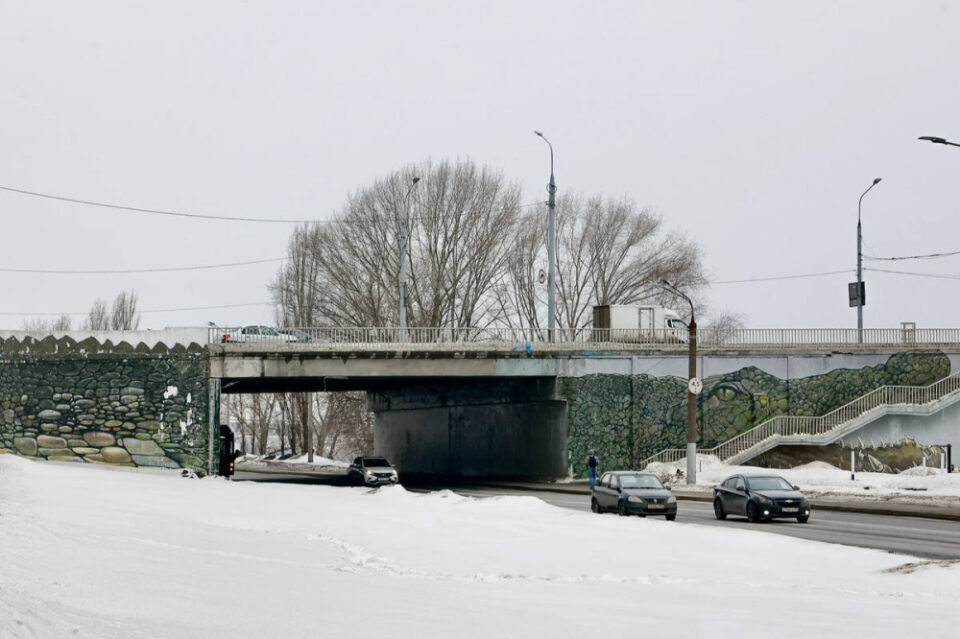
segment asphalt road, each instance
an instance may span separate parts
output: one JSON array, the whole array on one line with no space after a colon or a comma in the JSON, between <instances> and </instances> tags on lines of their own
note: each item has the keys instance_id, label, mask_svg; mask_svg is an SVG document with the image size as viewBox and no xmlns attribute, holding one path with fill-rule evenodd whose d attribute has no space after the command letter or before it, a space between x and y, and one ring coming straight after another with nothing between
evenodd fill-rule
<instances>
[{"instance_id":1,"label":"asphalt road","mask_svg":"<svg viewBox=\"0 0 960 639\"><path fill-rule=\"evenodd\" d=\"M692 524L741 528L831 543L870 548L934 559L960 559L960 526L957 522L911 517L814 510L808 524L799 524L794 519L752 524L741 518L733 517L721 522L715 519L711 503L680 500L676 525ZM481 498L508 495L522 495L535 497L558 507L589 511L589 496L542 491L480 486L451 486L446 487L461 495ZM281 475L238 472L233 479L290 483L331 484L330 480L300 475ZM445 487L436 485L411 487L407 489L425 492Z\"/></svg>"},{"instance_id":2,"label":"asphalt road","mask_svg":"<svg viewBox=\"0 0 960 639\"><path fill-rule=\"evenodd\" d=\"M800 524L793 520L777 520L755 524L738 517L731 517L724 521L716 520L711 502L679 500L677 523L742 528L826 542L877 549L935 559L960 559L960 525L956 522L910 517L814 510L808 523ZM482 497L502 495L522 495L533 496L558 507L589 511L589 496L542 491L530 491L485 487L454 487L453 491L463 495Z\"/></svg>"}]
</instances>

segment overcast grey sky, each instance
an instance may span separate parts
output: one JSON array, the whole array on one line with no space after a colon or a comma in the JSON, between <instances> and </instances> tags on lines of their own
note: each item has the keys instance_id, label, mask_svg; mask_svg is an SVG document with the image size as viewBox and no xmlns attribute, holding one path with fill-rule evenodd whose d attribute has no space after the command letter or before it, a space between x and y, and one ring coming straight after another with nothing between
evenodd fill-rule
<instances>
[{"instance_id":1,"label":"overcast grey sky","mask_svg":"<svg viewBox=\"0 0 960 639\"><path fill-rule=\"evenodd\" d=\"M522 182L528 202L542 198L549 168L547 149L531 130L543 129L555 145L558 188L629 195L702 244L712 279L731 280L849 269L850 274L766 283L712 285L705 293L712 309L742 312L754 327L856 326L855 310L847 307L846 282L854 280L857 199L875 176L884 181L864 199L865 253L903 255L960 250L960 149L918 142L917 135L938 135L960 141L960 3L876 0L857 2L265 2L52 2L0 0L0 185L142 207L270 218L327 218L352 190L412 161L470 156ZM213 264L283 257L291 227L159 217L79 206L0 191L3 230L0 269L128 269ZM109 299L122 288L138 289L143 310L242 304L269 300L266 287L279 265L262 264L215 271L127 275L44 275L0 272L0 327L15 328L38 313L85 312L97 295ZM960 281L869 272L865 326L894 326L907 319L923 327L960 327ZM144 315L140 327L272 322L268 305ZM866 265L880 268L960 275L960 258Z\"/></svg>"}]
</instances>

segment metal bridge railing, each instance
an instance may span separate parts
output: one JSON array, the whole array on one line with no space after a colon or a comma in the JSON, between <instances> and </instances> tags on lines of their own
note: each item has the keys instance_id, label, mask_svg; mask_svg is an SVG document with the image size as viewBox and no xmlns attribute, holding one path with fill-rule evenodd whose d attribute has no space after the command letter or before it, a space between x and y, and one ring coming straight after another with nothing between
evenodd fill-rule
<instances>
[{"instance_id":1,"label":"metal bridge railing","mask_svg":"<svg viewBox=\"0 0 960 639\"><path fill-rule=\"evenodd\" d=\"M840 429L873 410L891 405L915 405L920 406L934 402L960 390L960 371L928 386L886 386L880 387L822 416L815 417L801 416L776 416L712 448L698 450L699 454L714 455L724 462L781 437L807 436L808 441L814 441L820 436ZM686 458L686 449L666 449L640 462L639 467L644 468L652 462L675 463Z\"/></svg>"},{"instance_id":2,"label":"metal bridge railing","mask_svg":"<svg viewBox=\"0 0 960 639\"><path fill-rule=\"evenodd\" d=\"M666 348L681 350L688 348L689 336L684 328L649 329L555 329L551 337L546 329L491 327L484 328L386 327L320 327L274 328L262 326L241 327L210 327L209 343L254 343L280 346L285 344L344 345L361 348L381 346L420 345L438 349L475 348L511 348L528 344L543 348L566 349L635 349ZM815 347L899 347L960 345L960 329L895 329L712 329L697 330L697 344L703 348L734 350L744 348L777 349Z\"/></svg>"}]
</instances>

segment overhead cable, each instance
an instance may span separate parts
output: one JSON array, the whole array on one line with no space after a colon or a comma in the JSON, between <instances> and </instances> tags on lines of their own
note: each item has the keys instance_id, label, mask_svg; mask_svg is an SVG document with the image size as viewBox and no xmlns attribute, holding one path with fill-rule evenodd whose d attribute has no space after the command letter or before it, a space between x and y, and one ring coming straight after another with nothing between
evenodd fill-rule
<instances>
[{"instance_id":1,"label":"overhead cable","mask_svg":"<svg viewBox=\"0 0 960 639\"><path fill-rule=\"evenodd\" d=\"M884 257L867 255L862 256L867 260L888 261L895 261L921 259L933 259L958 255L960 255L960 251L954 251L950 252L946 252L908 256Z\"/></svg>"},{"instance_id":2,"label":"overhead cable","mask_svg":"<svg viewBox=\"0 0 960 639\"><path fill-rule=\"evenodd\" d=\"M285 219L214 215L121 205L33 191L7 186L0 185L0 190L25 195L70 203L138 213L171 216L187 218L242 222L292 224L351 224L356 222L336 219L329 220L317 219ZM518 205L519 209L544 203L534 202L526 204Z\"/></svg>"},{"instance_id":3,"label":"overhead cable","mask_svg":"<svg viewBox=\"0 0 960 639\"><path fill-rule=\"evenodd\" d=\"M272 305L272 302L256 302L236 304L177 308L138 310L137 312L141 314L150 313L150 314L157 313L180 312L206 310L226 309L257 306ZM73 316L87 316L89 311L84 312L43 312L39 313L33 312L0 312L0 316L60 316L64 315Z\"/></svg>"},{"instance_id":4,"label":"overhead cable","mask_svg":"<svg viewBox=\"0 0 960 639\"><path fill-rule=\"evenodd\" d=\"M823 272L778 276L753 278L734 280L711 281L707 284L732 284L758 282L787 280L819 277L849 273L854 269L845 269L842 270Z\"/></svg>"},{"instance_id":5,"label":"overhead cable","mask_svg":"<svg viewBox=\"0 0 960 639\"><path fill-rule=\"evenodd\" d=\"M211 219L215 220L266 223L298 224L314 222L316 220L305 220L262 218L230 216L221 216L128 206L81 199L38 192L0 185L0 190L31 196L77 204L141 213L181 217L188 218Z\"/></svg>"},{"instance_id":6,"label":"overhead cable","mask_svg":"<svg viewBox=\"0 0 960 639\"><path fill-rule=\"evenodd\" d=\"M904 275L939 279L960 280L960 274L928 273L876 268L864 268L864 270L883 273Z\"/></svg>"},{"instance_id":7,"label":"overhead cable","mask_svg":"<svg viewBox=\"0 0 960 639\"><path fill-rule=\"evenodd\" d=\"M33 269L0 267L0 272L14 273L47 274L83 275L96 274L128 274L174 272L191 271L217 269L285 261L289 258L282 257L231 263L177 267L166 267L135 269L91 269L87 270L79 269Z\"/></svg>"}]
</instances>

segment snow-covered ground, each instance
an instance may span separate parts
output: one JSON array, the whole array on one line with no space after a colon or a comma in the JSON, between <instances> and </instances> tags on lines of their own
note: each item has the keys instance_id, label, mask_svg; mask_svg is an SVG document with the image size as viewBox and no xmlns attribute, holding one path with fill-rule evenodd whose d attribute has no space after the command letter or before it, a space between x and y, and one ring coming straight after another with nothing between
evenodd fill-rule
<instances>
[{"instance_id":1,"label":"snow-covered ground","mask_svg":"<svg viewBox=\"0 0 960 639\"><path fill-rule=\"evenodd\" d=\"M95 466L32 462L12 455L0 455L0 636L59 638L382 636L387 637L635 637L645 634L681 637L854 637L941 636L960 628L960 565L932 563L876 551L814 542L766 533L557 509L531 497L467 498L448 493L414 494L395 486L378 490L181 478L178 473L110 472Z\"/></svg>"},{"instance_id":2,"label":"snow-covered ground","mask_svg":"<svg viewBox=\"0 0 960 639\"><path fill-rule=\"evenodd\" d=\"M313 462L308 462L308 454L304 454L283 459L269 459L251 455L246 455L237 459L237 470L267 470L276 472L278 468L288 469L292 471L327 472L341 474L349 467L348 463L332 459L315 454Z\"/></svg>"},{"instance_id":3,"label":"snow-covered ground","mask_svg":"<svg viewBox=\"0 0 960 639\"><path fill-rule=\"evenodd\" d=\"M780 475L803 490L813 495L835 495L874 497L906 496L912 498L938 498L946 502L960 501L960 473L947 474L937 469L917 467L897 474L856 472L853 481L849 469L844 470L823 462L813 462L790 469L766 469L750 466L731 466L723 463L714 455L698 455L697 485L705 490L718 484L731 475L739 473L750 474L774 473ZM663 475L674 475L679 468L686 472L686 462L668 464L664 463L650 464L645 470Z\"/></svg>"}]
</instances>

